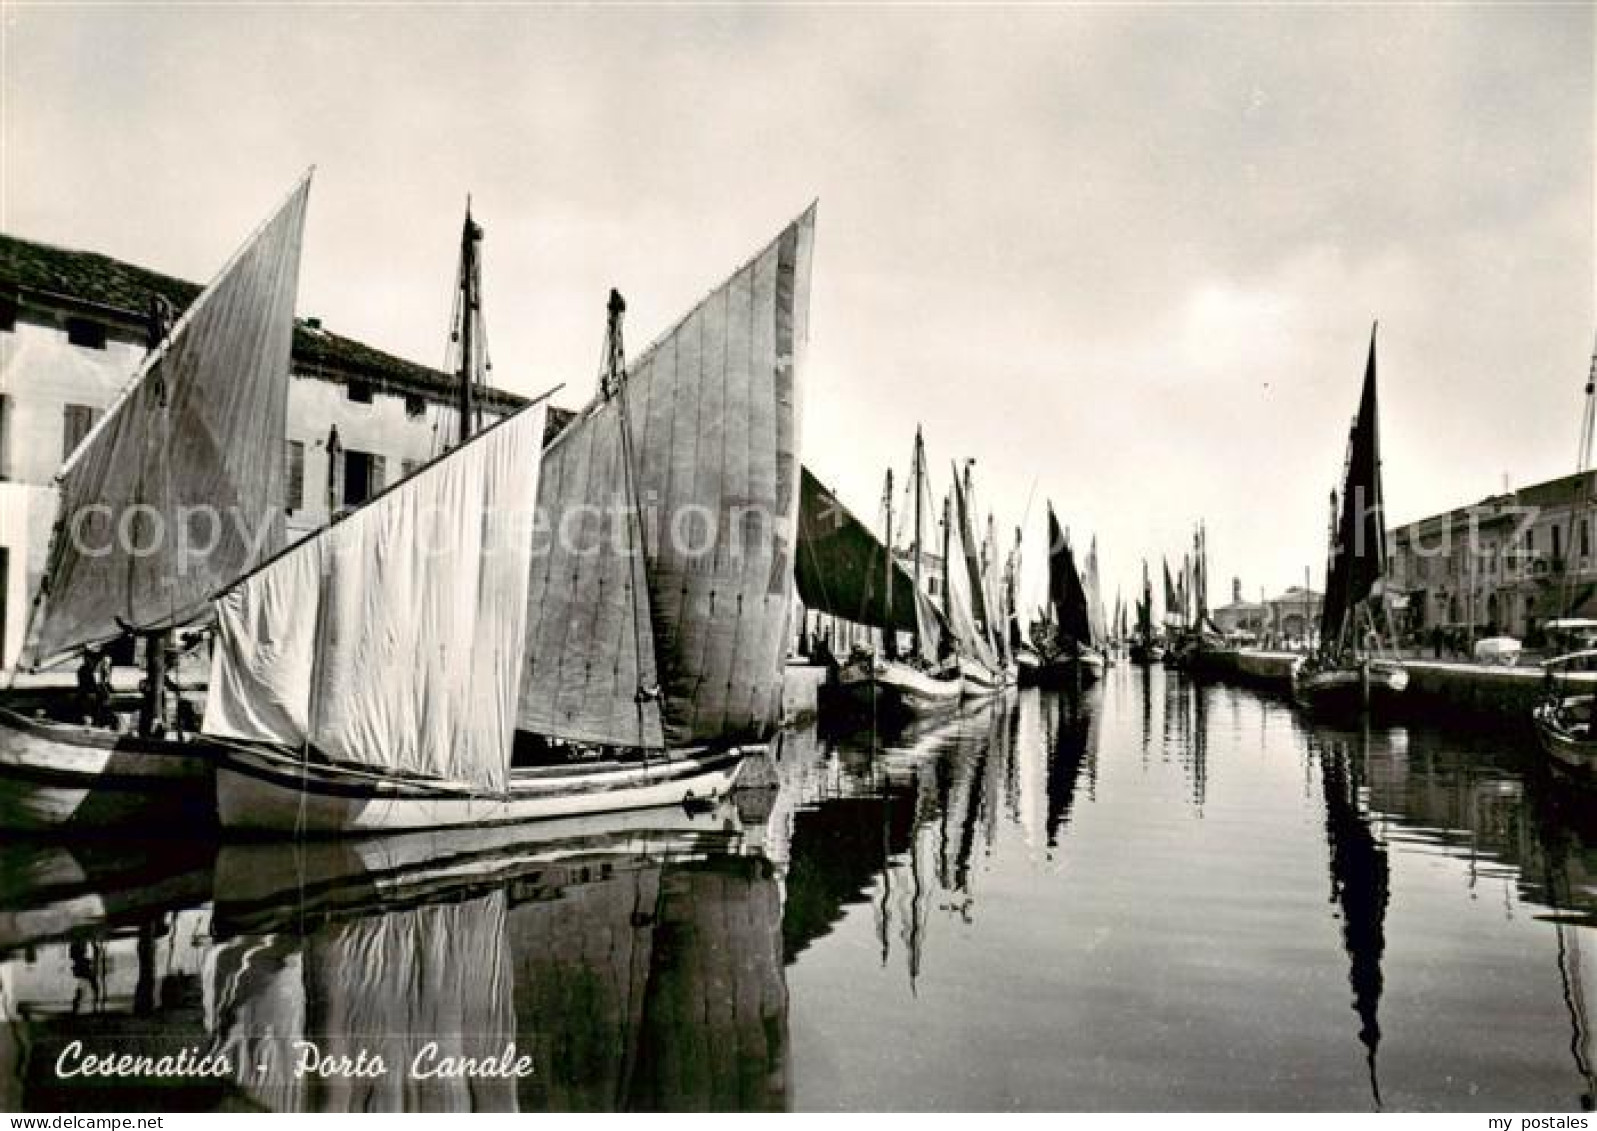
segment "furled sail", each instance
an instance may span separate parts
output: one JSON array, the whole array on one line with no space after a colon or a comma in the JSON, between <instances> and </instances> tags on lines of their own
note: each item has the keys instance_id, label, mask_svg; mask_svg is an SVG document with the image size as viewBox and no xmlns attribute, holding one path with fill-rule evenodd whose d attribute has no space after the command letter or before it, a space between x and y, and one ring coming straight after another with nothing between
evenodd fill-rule
<instances>
[{"instance_id":1,"label":"furled sail","mask_svg":"<svg viewBox=\"0 0 1597 1131\"><path fill-rule=\"evenodd\" d=\"M963 499L957 474L953 486L952 503L947 512L953 519L954 528L949 535L949 549L945 566L945 612L958 649L963 654L978 661L994 672L998 669L998 661L985 631L974 616L973 607L980 594L980 571L975 562L966 527L956 516L963 516Z\"/></svg>"},{"instance_id":2,"label":"furled sail","mask_svg":"<svg viewBox=\"0 0 1597 1131\"><path fill-rule=\"evenodd\" d=\"M308 172L275 214L254 234L145 360L126 391L59 472L60 509L25 663L36 666L57 660L78 647L114 640L125 631L182 624L199 616L212 595L282 546L283 530L277 495L282 479L293 320L303 228L310 184Z\"/></svg>"},{"instance_id":3,"label":"furled sail","mask_svg":"<svg viewBox=\"0 0 1597 1131\"><path fill-rule=\"evenodd\" d=\"M930 657L935 659L940 620L928 596L916 591L912 576L899 562L893 561L891 598L887 590L887 548L810 471L803 467L795 565L797 592L805 607L878 629L919 634Z\"/></svg>"},{"instance_id":4,"label":"furled sail","mask_svg":"<svg viewBox=\"0 0 1597 1131\"><path fill-rule=\"evenodd\" d=\"M1095 536L1090 544L1086 562L1086 570L1084 588L1087 605L1089 627L1091 631L1090 644L1101 645L1108 636L1104 620L1104 609L1100 588L1096 540Z\"/></svg>"},{"instance_id":5,"label":"furled sail","mask_svg":"<svg viewBox=\"0 0 1597 1131\"><path fill-rule=\"evenodd\" d=\"M973 504L962 484L956 467L953 484L956 545L953 552L962 557L965 566L963 594L982 646L978 656L991 667L997 668L997 653L994 644L990 615L991 607L986 578L980 564L980 548L974 534L972 523ZM960 573L958 566L948 565L950 575Z\"/></svg>"},{"instance_id":6,"label":"furled sail","mask_svg":"<svg viewBox=\"0 0 1597 1131\"><path fill-rule=\"evenodd\" d=\"M652 747L765 738L777 722L793 580L793 549L799 499L799 376L808 336L808 297L815 214L813 206L635 361L618 392L595 399L546 451L538 509L552 538L533 561L519 724L523 730L577 741ZM646 583L646 603L634 589L640 574ZM621 434L624 405L631 438Z\"/></svg>"},{"instance_id":7,"label":"furled sail","mask_svg":"<svg viewBox=\"0 0 1597 1131\"><path fill-rule=\"evenodd\" d=\"M348 516L299 543L216 599L218 637L203 728L208 735L314 746L333 760L422 775L497 791L504 789L516 712L545 406L539 402L472 439Z\"/></svg>"}]
</instances>

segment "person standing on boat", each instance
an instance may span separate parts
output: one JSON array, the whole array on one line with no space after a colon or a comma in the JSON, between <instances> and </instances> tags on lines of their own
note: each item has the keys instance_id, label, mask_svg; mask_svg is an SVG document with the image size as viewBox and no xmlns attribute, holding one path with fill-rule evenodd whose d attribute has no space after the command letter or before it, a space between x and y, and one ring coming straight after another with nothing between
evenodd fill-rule
<instances>
[{"instance_id":1,"label":"person standing on boat","mask_svg":"<svg viewBox=\"0 0 1597 1131\"><path fill-rule=\"evenodd\" d=\"M90 648L84 650L83 658L77 672L77 685L84 719L89 725L115 728L116 717L111 705L112 699L110 676L111 660L109 653Z\"/></svg>"}]
</instances>

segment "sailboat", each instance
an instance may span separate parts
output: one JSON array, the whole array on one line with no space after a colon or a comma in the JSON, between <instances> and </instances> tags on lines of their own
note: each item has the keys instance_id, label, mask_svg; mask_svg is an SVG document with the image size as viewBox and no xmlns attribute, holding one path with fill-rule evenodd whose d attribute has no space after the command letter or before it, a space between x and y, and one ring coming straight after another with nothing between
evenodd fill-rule
<instances>
[{"instance_id":1,"label":"sailboat","mask_svg":"<svg viewBox=\"0 0 1597 1131\"><path fill-rule=\"evenodd\" d=\"M1142 594L1136 603L1136 634L1130 649L1130 658L1135 664L1146 665L1162 662L1164 650L1155 637L1153 626L1153 612L1152 591L1147 562L1144 558L1142 565Z\"/></svg>"},{"instance_id":2,"label":"sailboat","mask_svg":"<svg viewBox=\"0 0 1597 1131\"><path fill-rule=\"evenodd\" d=\"M1340 500L1333 492L1329 558L1318 651L1294 667L1294 692L1301 702L1314 708L1366 710L1389 701L1405 689L1410 676L1399 662L1381 655L1382 624L1386 613L1381 588L1387 557L1379 447L1377 400L1376 331L1373 327L1359 408L1350 433Z\"/></svg>"},{"instance_id":3,"label":"sailboat","mask_svg":"<svg viewBox=\"0 0 1597 1131\"><path fill-rule=\"evenodd\" d=\"M539 457L544 421L541 401L496 424L248 577L218 600L219 638L204 729L222 757L217 772L218 813L224 826L282 834L371 832L497 823L704 801L729 791L746 756L765 749L779 719L800 483L798 416L814 223L813 205L643 354L629 372L622 340L623 299L611 291L600 391Z\"/></svg>"},{"instance_id":4,"label":"sailboat","mask_svg":"<svg viewBox=\"0 0 1597 1131\"><path fill-rule=\"evenodd\" d=\"M1049 561L1049 598L1051 609L1052 639L1039 644L1042 660L1037 679L1043 687L1077 687L1100 678L1105 668L1093 599L1076 564L1068 536L1062 531L1050 502L1048 509Z\"/></svg>"},{"instance_id":5,"label":"sailboat","mask_svg":"<svg viewBox=\"0 0 1597 1131\"><path fill-rule=\"evenodd\" d=\"M973 533L971 516L974 511L971 469L968 462L962 479L956 466L944 517L945 617L954 636L958 665L966 697L977 698L998 693L1013 684L1013 675L1003 657L1001 619L995 616L987 574L982 567L979 548Z\"/></svg>"},{"instance_id":6,"label":"sailboat","mask_svg":"<svg viewBox=\"0 0 1597 1131\"><path fill-rule=\"evenodd\" d=\"M804 607L874 629L880 634L881 648L858 646L848 657L840 657L822 693L827 705L848 715L890 724L957 709L963 691L958 666L946 663L951 647L942 616L920 584L923 519L919 483L924 474L922 437L917 429L913 467L915 504L912 570L906 570L891 552L891 511L885 546L807 469L803 469L795 573L797 591ZM911 636L908 653L900 653L899 633Z\"/></svg>"},{"instance_id":7,"label":"sailboat","mask_svg":"<svg viewBox=\"0 0 1597 1131\"><path fill-rule=\"evenodd\" d=\"M22 829L83 828L175 820L187 827L212 821L211 762L186 732L189 703L167 720L167 666L173 630L204 620L211 596L280 548L285 534L275 497L282 478L293 319L301 244L311 175L309 171L170 329L152 319L152 347L119 398L56 475L60 502L44 576L30 618L23 666L36 670L79 657L81 693L40 702L14 686L0 709L0 825ZM138 726L131 732L95 689L102 649L131 633L143 637L148 659Z\"/></svg>"},{"instance_id":8,"label":"sailboat","mask_svg":"<svg viewBox=\"0 0 1597 1131\"><path fill-rule=\"evenodd\" d=\"M1597 650L1583 649L1549 659L1543 665L1548 685L1543 700L1533 708L1533 720L1542 749L1556 766L1589 778L1597 778L1597 694L1589 680L1584 687L1575 686L1568 674L1597 667ZM1588 530L1591 487L1591 454L1594 432L1597 428L1597 348L1594 351L1584 390L1584 408L1577 463L1577 499L1568 523L1570 545L1564 572L1559 618L1549 622L1548 628L1584 623L1573 620L1583 594L1577 591L1574 581L1577 544L1575 530Z\"/></svg>"}]
</instances>

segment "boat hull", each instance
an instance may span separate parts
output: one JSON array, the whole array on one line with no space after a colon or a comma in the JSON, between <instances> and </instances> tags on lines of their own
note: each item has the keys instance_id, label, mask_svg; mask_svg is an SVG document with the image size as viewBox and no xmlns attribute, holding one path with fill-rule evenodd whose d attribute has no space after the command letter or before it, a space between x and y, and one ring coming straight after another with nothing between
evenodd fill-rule
<instances>
[{"instance_id":1,"label":"boat hull","mask_svg":"<svg viewBox=\"0 0 1597 1131\"><path fill-rule=\"evenodd\" d=\"M958 662L963 696L966 700L984 698L998 694L1013 685L1011 677L1005 671L992 671L979 662L962 656Z\"/></svg>"},{"instance_id":2,"label":"boat hull","mask_svg":"<svg viewBox=\"0 0 1597 1131\"><path fill-rule=\"evenodd\" d=\"M1583 730L1576 730L1569 721L1573 718L1590 718L1593 696L1583 695L1550 700L1534 708L1533 719L1542 750L1556 767L1581 778L1597 782L1597 738L1588 722Z\"/></svg>"},{"instance_id":3,"label":"boat hull","mask_svg":"<svg viewBox=\"0 0 1597 1131\"><path fill-rule=\"evenodd\" d=\"M216 791L218 817L225 829L272 835L313 835L360 834L514 823L709 801L731 792L745 758L766 748L749 746L636 762L605 762L512 770L508 790L502 794L475 794L464 788L302 760L296 752L277 747L227 744L217 746Z\"/></svg>"},{"instance_id":4,"label":"boat hull","mask_svg":"<svg viewBox=\"0 0 1597 1131\"><path fill-rule=\"evenodd\" d=\"M0 827L33 832L106 829L181 830L185 832L215 826L212 763L197 743L146 739L92 727L27 718L0 707Z\"/></svg>"},{"instance_id":5,"label":"boat hull","mask_svg":"<svg viewBox=\"0 0 1597 1131\"><path fill-rule=\"evenodd\" d=\"M1294 695L1301 704L1314 711L1329 713L1359 713L1364 711L1389 709L1401 702L1401 694L1409 684L1408 671L1396 664L1371 663L1365 666L1348 666L1309 671L1300 667L1294 671L1293 683Z\"/></svg>"},{"instance_id":6,"label":"boat hull","mask_svg":"<svg viewBox=\"0 0 1597 1131\"><path fill-rule=\"evenodd\" d=\"M963 680L957 672L950 678L940 678L905 664L889 661L847 665L839 671L836 680L823 687L828 706L846 715L894 722L933 716L957 710L962 698Z\"/></svg>"}]
</instances>

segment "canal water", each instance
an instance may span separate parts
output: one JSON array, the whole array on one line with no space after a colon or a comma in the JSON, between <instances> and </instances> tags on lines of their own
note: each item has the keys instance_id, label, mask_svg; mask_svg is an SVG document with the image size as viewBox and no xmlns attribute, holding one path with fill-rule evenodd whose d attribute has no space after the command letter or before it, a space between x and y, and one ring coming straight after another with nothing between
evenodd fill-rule
<instances>
[{"instance_id":1,"label":"canal water","mask_svg":"<svg viewBox=\"0 0 1597 1131\"><path fill-rule=\"evenodd\" d=\"M893 737L786 732L774 767L780 786L701 814L665 811L536 826L302 845L157 842L0 846L0 1107L13 1110L1083 1109L1535 1110L1591 1107L1597 955L1597 801L1544 774L1530 745L1461 730L1314 726L1282 701L1122 665L1076 698L1027 690L932 728Z\"/></svg>"}]
</instances>

